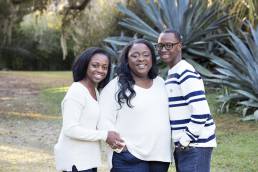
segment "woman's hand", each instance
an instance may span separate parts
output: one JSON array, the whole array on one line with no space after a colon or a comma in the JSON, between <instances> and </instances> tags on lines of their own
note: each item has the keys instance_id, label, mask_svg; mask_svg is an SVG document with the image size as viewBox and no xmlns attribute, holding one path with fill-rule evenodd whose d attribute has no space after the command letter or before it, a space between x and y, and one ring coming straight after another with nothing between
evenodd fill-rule
<instances>
[{"instance_id":1,"label":"woman's hand","mask_svg":"<svg viewBox=\"0 0 258 172\"><path fill-rule=\"evenodd\" d=\"M125 145L124 141L123 141L118 133L114 131L108 131L108 135L106 141L112 149L120 149L124 147Z\"/></svg>"}]
</instances>

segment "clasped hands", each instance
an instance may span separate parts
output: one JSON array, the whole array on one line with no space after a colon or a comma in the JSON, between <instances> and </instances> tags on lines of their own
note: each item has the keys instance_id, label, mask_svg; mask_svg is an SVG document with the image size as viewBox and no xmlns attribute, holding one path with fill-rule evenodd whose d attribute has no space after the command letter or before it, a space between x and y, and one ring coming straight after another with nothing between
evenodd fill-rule
<instances>
[{"instance_id":1,"label":"clasped hands","mask_svg":"<svg viewBox=\"0 0 258 172\"><path fill-rule=\"evenodd\" d=\"M117 132L113 131L108 131L108 135L106 141L112 149L122 149L125 145L124 140L122 140L120 136Z\"/></svg>"}]
</instances>

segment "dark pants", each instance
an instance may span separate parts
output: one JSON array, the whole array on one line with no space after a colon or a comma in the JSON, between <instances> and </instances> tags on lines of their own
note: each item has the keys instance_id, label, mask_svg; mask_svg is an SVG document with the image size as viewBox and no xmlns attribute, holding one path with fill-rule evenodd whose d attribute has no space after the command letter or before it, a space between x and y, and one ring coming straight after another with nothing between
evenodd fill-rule
<instances>
[{"instance_id":1,"label":"dark pants","mask_svg":"<svg viewBox=\"0 0 258 172\"><path fill-rule=\"evenodd\" d=\"M112 161L112 166L111 172L167 172L169 167L169 163L168 162L150 161L144 161L137 158L128 151L123 151L125 152L118 153L114 152L113 154Z\"/></svg>"},{"instance_id":2,"label":"dark pants","mask_svg":"<svg viewBox=\"0 0 258 172\"><path fill-rule=\"evenodd\" d=\"M174 154L176 169L177 172L210 172L210 166L211 156L213 148L207 147L190 147L187 149L183 150L176 148L174 152Z\"/></svg>"},{"instance_id":3,"label":"dark pants","mask_svg":"<svg viewBox=\"0 0 258 172\"><path fill-rule=\"evenodd\" d=\"M94 168L86 170L78 171L75 165L72 166L72 171L71 172L97 172L97 168ZM62 171L64 172L68 172L70 171Z\"/></svg>"}]
</instances>

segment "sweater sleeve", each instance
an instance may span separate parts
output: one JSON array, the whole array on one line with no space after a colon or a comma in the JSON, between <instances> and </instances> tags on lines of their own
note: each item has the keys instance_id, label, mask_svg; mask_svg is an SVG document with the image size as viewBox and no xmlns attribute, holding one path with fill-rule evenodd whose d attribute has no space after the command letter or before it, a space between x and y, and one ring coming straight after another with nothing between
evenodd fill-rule
<instances>
[{"instance_id":1,"label":"sweater sleeve","mask_svg":"<svg viewBox=\"0 0 258 172\"><path fill-rule=\"evenodd\" d=\"M189 110L191 114L190 121L187 125L186 128L185 132L181 138L180 139L180 143L188 143L191 141L196 141L201 133L207 120L209 119L210 115L210 111L207 100L206 99L203 81L198 73L194 71L190 72L188 72L182 79L180 83L181 90L184 97L188 105Z\"/></svg>"},{"instance_id":2,"label":"sweater sleeve","mask_svg":"<svg viewBox=\"0 0 258 172\"><path fill-rule=\"evenodd\" d=\"M80 125L80 119L83 109L85 108L80 99L83 98L80 94L79 96L78 90L75 91L70 91L69 96L64 99L62 103L63 126L63 131L65 135L71 138L81 140L87 141L91 141L106 140L107 136L107 131L96 130L88 129Z\"/></svg>"},{"instance_id":3,"label":"sweater sleeve","mask_svg":"<svg viewBox=\"0 0 258 172\"><path fill-rule=\"evenodd\" d=\"M98 127L98 128L108 130L116 131L115 125L118 111L118 108L116 100L116 87L117 81L118 80L114 79L103 89L100 95L100 102L99 100L101 114L100 121Z\"/></svg>"}]
</instances>

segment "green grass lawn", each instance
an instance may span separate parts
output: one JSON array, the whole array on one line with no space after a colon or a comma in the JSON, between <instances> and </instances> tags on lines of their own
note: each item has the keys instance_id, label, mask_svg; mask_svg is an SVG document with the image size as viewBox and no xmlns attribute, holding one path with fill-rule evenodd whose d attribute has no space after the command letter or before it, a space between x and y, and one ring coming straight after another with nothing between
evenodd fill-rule
<instances>
[{"instance_id":1,"label":"green grass lawn","mask_svg":"<svg viewBox=\"0 0 258 172\"><path fill-rule=\"evenodd\" d=\"M45 113L48 114L53 114L57 115L61 113L60 110L61 102L64 97L65 94L68 88L69 87L57 87L53 88L43 89L40 93L40 101L46 105L44 106L47 106Z\"/></svg>"},{"instance_id":2,"label":"green grass lawn","mask_svg":"<svg viewBox=\"0 0 258 172\"><path fill-rule=\"evenodd\" d=\"M233 131L229 131L222 129L218 128L217 132L218 146L215 150L212 163L213 168L212 168L214 172L217 171L226 171L230 172L232 171L237 172L235 171L242 172L258 172L258 162L257 164L258 156L258 132L257 127L252 128L255 130L249 130L243 129L247 126L241 126L243 131L239 130Z\"/></svg>"},{"instance_id":3,"label":"green grass lawn","mask_svg":"<svg viewBox=\"0 0 258 172\"><path fill-rule=\"evenodd\" d=\"M215 120L217 128L216 132L217 136L218 147L214 149L212 160L212 172L258 172L258 123L254 122L243 122L240 120L241 116L233 113L229 114L221 114L217 112L218 105L215 100L217 95L217 93L208 88L206 89L210 91L208 91L207 96L211 110ZM36 80L44 86L40 88L39 98L40 102L46 106L44 114L51 114L60 115L60 104L65 94L65 93L72 81L71 76L71 72L8 72L8 74L15 75L23 77L31 77ZM173 165L171 165L170 172L175 172L175 169ZM4 72L0 72L0 76L7 74ZM64 80L66 82L60 82Z\"/></svg>"},{"instance_id":4,"label":"green grass lawn","mask_svg":"<svg viewBox=\"0 0 258 172\"><path fill-rule=\"evenodd\" d=\"M258 170L258 123L254 122L255 121L243 122L241 120L241 115L232 113L230 114L221 114L217 112L219 105L216 101L217 93L208 91L207 97L212 113L214 116L217 128L216 132L218 147L214 149L212 160L212 171L215 172L257 172Z\"/></svg>"}]
</instances>

